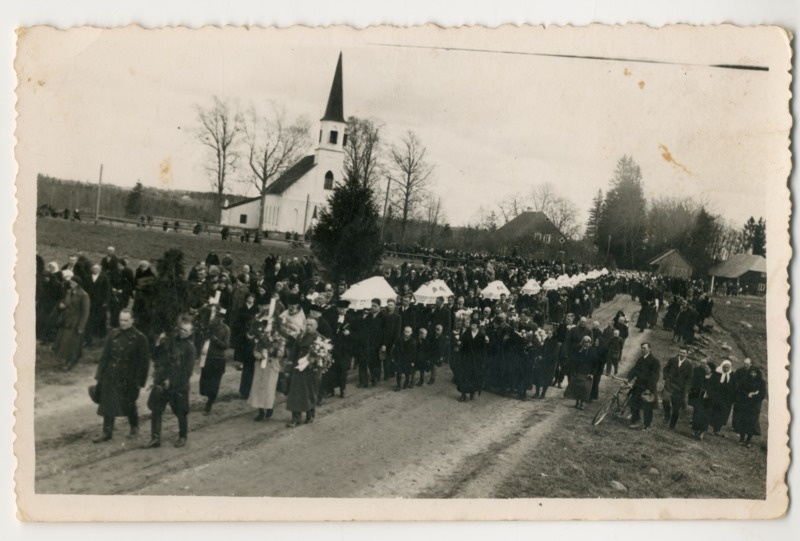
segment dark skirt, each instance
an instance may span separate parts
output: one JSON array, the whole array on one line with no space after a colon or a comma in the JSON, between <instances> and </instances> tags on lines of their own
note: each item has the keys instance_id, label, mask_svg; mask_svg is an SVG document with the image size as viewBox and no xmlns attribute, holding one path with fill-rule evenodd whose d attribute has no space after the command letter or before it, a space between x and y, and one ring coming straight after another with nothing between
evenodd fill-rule
<instances>
[{"instance_id":1,"label":"dark skirt","mask_svg":"<svg viewBox=\"0 0 800 541\"><path fill-rule=\"evenodd\" d=\"M318 398L320 378L319 374L309 366L303 371L292 369L290 378L289 391L286 402L286 407L288 411L295 412L305 412L315 408Z\"/></svg>"},{"instance_id":2,"label":"dark skirt","mask_svg":"<svg viewBox=\"0 0 800 541\"><path fill-rule=\"evenodd\" d=\"M740 401L734 404L733 408L732 427L734 432L741 435L761 435L759 419L760 415L762 400L755 401L749 400L747 401Z\"/></svg>"},{"instance_id":3,"label":"dark skirt","mask_svg":"<svg viewBox=\"0 0 800 541\"><path fill-rule=\"evenodd\" d=\"M690 403L693 407L692 424L692 430L695 432L704 432L708 429L710 422L710 416L711 402L706 398L703 399L697 398Z\"/></svg>"},{"instance_id":4,"label":"dark skirt","mask_svg":"<svg viewBox=\"0 0 800 541\"><path fill-rule=\"evenodd\" d=\"M575 374L569 378L568 386L564 394L565 398L573 398L577 400L585 401L589 400L593 382L593 376L590 374Z\"/></svg>"},{"instance_id":5,"label":"dark skirt","mask_svg":"<svg viewBox=\"0 0 800 541\"><path fill-rule=\"evenodd\" d=\"M225 358L207 358L205 364L201 370L199 385L199 391L200 395L208 397L217 395L219 391L222 377L224 375L226 367L226 362Z\"/></svg>"}]
</instances>

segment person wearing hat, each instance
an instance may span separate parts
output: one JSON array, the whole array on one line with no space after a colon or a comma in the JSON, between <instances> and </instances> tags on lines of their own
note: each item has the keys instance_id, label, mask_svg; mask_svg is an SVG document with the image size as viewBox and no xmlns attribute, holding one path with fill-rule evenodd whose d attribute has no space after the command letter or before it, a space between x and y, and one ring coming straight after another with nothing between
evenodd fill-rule
<instances>
[{"instance_id":1,"label":"person wearing hat","mask_svg":"<svg viewBox=\"0 0 800 541\"><path fill-rule=\"evenodd\" d=\"M62 370L67 371L72 369L81 357L82 349L83 335L90 312L90 300L88 294L83 290L81 279L75 275L69 277L67 292L61 302L57 305L59 325L53 348L54 353L62 362Z\"/></svg>"},{"instance_id":2,"label":"person wearing hat","mask_svg":"<svg viewBox=\"0 0 800 541\"><path fill-rule=\"evenodd\" d=\"M103 432L92 441L98 443L111 440L116 416L127 416L130 427L130 438L138 434L138 413L136 405L140 390L146 383L149 366L149 354L147 338L134 327L134 320L130 309L124 307L119 313L119 327L110 331L101 354L95 376L98 407L97 414L103 417Z\"/></svg>"},{"instance_id":3,"label":"person wearing hat","mask_svg":"<svg viewBox=\"0 0 800 541\"><path fill-rule=\"evenodd\" d=\"M226 367L226 352L229 346L230 338L230 331L227 325L222 320L224 311L218 304L210 304L206 310L208 315L204 315L204 324L197 334L201 336L200 362L201 370L199 385L200 395L208 398L202 414L209 415L218 395L222 378Z\"/></svg>"},{"instance_id":4,"label":"person wearing hat","mask_svg":"<svg viewBox=\"0 0 800 541\"><path fill-rule=\"evenodd\" d=\"M180 448L187 445L190 379L193 372L196 353L192 338L194 326L191 316L184 315L179 318L176 331L169 333L161 333L156 342L154 349L154 367L153 384L147 404L151 412L151 438L144 448L160 448L161 440L162 417L167 405L178 419L179 435L173 446Z\"/></svg>"},{"instance_id":5,"label":"person wearing hat","mask_svg":"<svg viewBox=\"0 0 800 541\"><path fill-rule=\"evenodd\" d=\"M693 376L692 387L689 395L690 403L693 407L692 424L692 431L695 438L702 440L710 424L710 411L711 407L710 394L711 387L713 384L713 375L717 365L711 361L707 361L693 370Z\"/></svg>"},{"instance_id":6,"label":"person wearing hat","mask_svg":"<svg viewBox=\"0 0 800 541\"><path fill-rule=\"evenodd\" d=\"M640 347L641 355L636 361L633 367L626 376L629 382L633 380L633 388L631 392L631 407L632 415L629 428L634 429L642 427L640 420L643 411L644 423L644 430L650 429L656 402L657 387L661 374L661 367L659 362L651 352L651 345L647 342L643 342Z\"/></svg>"},{"instance_id":7,"label":"person wearing hat","mask_svg":"<svg viewBox=\"0 0 800 541\"><path fill-rule=\"evenodd\" d=\"M350 302L346 300L339 300L335 302L337 314L332 333L333 352L332 350L333 364L325 375L329 376L325 381L327 386L326 391L332 396L338 386L340 398L344 398L347 380L347 374L354 352L353 328L355 323L352 315L348 313Z\"/></svg>"}]
</instances>

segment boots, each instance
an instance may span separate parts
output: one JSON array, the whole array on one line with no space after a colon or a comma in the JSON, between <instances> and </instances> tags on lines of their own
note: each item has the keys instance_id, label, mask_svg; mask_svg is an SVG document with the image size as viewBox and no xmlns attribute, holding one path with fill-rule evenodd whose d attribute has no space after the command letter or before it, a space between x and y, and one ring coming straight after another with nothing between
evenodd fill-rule
<instances>
[{"instance_id":1,"label":"boots","mask_svg":"<svg viewBox=\"0 0 800 541\"><path fill-rule=\"evenodd\" d=\"M302 423L301 422L301 413L299 412L292 412L292 416L291 420L286 426L290 428L292 428L297 426Z\"/></svg>"},{"instance_id":2,"label":"boots","mask_svg":"<svg viewBox=\"0 0 800 541\"><path fill-rule=\"evenodd\" d=\"M112 433L108 432L104 430L101 434L92 439L93 444L94 443L99 443L108 441L112 439Z\"/></svg>"},{"instance_id":3,"label":"boots","mask_svg":"<svg viewBox=\"0 0 800 541\"><path fill-rule=\"evenodd\" d=\"M143 446L145 448L158 448L161 444L160 440L161 430L161 416L154 414L151 418L151 438L149 442Z\"/></svg>"},{"instance_id":4,"label":"boots","mask_svg":"<svg viewBox=\"0 0 800 541\"><path fill-rule=\"evenodd\" d=\"M253 421L259 422L265 420L266 416L266 410L262 408L259 408L256 416Z\"/></svg>"},{"instance_id":5,"label":"boots","mask_svg":"<svg viewBox=\"0 0 800 541\"><path fill-rule=\"evenodd\" d=\"M315 409L312 409L307 412L306 413L306 417L305 424L310 424L314 422L315 418Z\"/></svg>"},{"instance_id":6,"label":"boots","mask_svg":"<svg viewBox=\"0 0 800 541\"><path fill-rule=\"evenodd\" d=\"M265 419L269 419L272 417L273 413L273 409L269 408L271 409L266 409L265 414Z\"/></svg>"}]
</instances>

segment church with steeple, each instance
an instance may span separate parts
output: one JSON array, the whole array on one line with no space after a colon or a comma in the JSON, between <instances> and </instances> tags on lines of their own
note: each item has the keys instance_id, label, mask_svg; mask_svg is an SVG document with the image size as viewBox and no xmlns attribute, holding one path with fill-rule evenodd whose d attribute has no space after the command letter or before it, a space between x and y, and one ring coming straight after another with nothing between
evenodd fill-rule
<instances>
[{"instance_id":1,"label":"church with steeple","mask_svg":"<svg viewBox=\"0 0 800 541\"><path fill-rule=\"evenodd\" d=\"M313 154L304 157L288 169L266 189L263 225L264 229L273 232L289 232L302 234L309 229L319 212L325 205L334 185L342 176L347 135L343 107L342 57L340 52L324 115L320 121L320 130L316 148ZM260 210L260 195L231 205L223 206L220 224L245 229L254 229L258 227L258 214Z\"/></svg>"}]
</instances>

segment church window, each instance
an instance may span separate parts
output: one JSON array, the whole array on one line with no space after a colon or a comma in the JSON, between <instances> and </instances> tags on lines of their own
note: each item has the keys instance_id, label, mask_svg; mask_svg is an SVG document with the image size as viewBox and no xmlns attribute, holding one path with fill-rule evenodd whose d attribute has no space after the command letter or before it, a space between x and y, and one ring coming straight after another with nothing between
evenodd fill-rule
<instances>
[{"instance_id":1,"label":"church window","mask_svg":"<svg viewBox=\"0 0 800 541\"><path fill-rule=\"evenodd\" d=\"M346 132L343 136L343 146L347 146L348 139L348 135Z\"/></svg>"},{"instance_id":2,"label":"church window","mask_svg":"<svg viewBox=\"0 0 800 541\"><path fill-rule=\"evenodd\" d=\"M333 183L334 177L332 172L328 171L325 175L324 184L324 189L327 190L332 190L333 188Z\"/></svg>"},{"instance_id":3,"label":"church window","mask_svg":"<svg viewBox=\"0 0 800 541\"><path fill-rule=\"evenodd\" d=\"M551 235L549 234L545 234L543 237L543 243L548 244L550 244L551 240Z\"/></svg>"},{"instance_id":4,"label":"church window","mask_svg":"<svg viewBox=\"0 0 800 541\"><path fill-rule=\"evenodd\" d=\"M337 144L338 140L338 131L334 130L333 129L330 133L330 138L329 140L330 144Z\"/></svg>"},{"instance_id":5,"label":"church window","mask_svg":"<svg viewBox=\"0 0 800 541\"><path fill-rule=\"evenodd\" d=\"M320 128L319 137L319 142L321 143L323 131Z\"/></svg>"},{"instance_id":6,"label":"church window","mask_svg":"<svg viewBox=\"0 0 800 541\"><path fill-rule=\"evenodd\" d=\"M240 224L246 224L247 222L247 214L240 214L239 221Z\"/></svg>"},{"instance_id":7,"label":"church window","mask_svg":"<svg viewBox=\"0 0 800 541\"><path fill-rule=\"evenodd\" d=\"M542 236L541 233L537 232L534 235L534 241L538 241L537 242L542 240Z\"/></svg>"}]
</instances>

